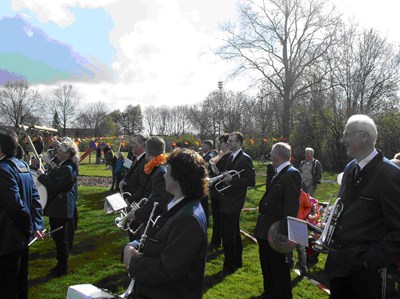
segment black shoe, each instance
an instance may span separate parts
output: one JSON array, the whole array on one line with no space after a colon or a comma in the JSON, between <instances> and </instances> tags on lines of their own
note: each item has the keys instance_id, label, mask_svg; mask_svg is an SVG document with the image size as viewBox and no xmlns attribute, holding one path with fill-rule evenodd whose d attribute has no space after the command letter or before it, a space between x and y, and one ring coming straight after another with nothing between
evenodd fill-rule
<instances>
[{"instance_id":1,"label":"black shoe","mask_svg":"<svg viewBox=\"0 0 400 299\"><path fill-rule=\"evenodd\" d=\"M208 249L208 252L210 252L214 253L218 251L220 246L212 244L211 244Z\"/></svg>"},{"instance_id":2,"label":"black shoe","mask_svg":"<svg viewBox=\"0 0 400 299\"><path fill-rule=\"evenodd\" d=\"M58 277L63 276L68 274L68 267L67 265L63 265L57 264L57 266L56 266L50 270L50 275L53 277Z\"/></svg>"},{"instance_id":3,"label":"black shoe","mask_svg":"<svg viewBox=\"0 0 400 299\"><path fill-rule=\"evenodd\" d=\"M307 276L307 269L305 268L301 268L300 271L300 276L302 277Z\"/></svg>"}]
</instances>

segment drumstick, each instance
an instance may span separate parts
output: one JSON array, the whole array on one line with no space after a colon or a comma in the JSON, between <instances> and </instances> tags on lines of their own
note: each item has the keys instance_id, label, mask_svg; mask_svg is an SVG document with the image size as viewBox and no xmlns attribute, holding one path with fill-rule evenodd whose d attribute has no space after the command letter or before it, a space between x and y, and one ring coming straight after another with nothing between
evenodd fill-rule
<instances>
[{"instance_id":1,"label":"drumstick","mask_svg":"<svg viewBox=\"0 0 400 299\"><path fill-rule=\"evenodd\" d=\"M42 239L45 239L49 237L55 232L63 228L63 226L61 226L57 228L51 231L50 231L44 235ZM28 247L33 244L37 239L38 241L38 237L35 237L28 245ZM46 230L47 229L43 230L46 231Z\"/></svg>"}]
</instances>

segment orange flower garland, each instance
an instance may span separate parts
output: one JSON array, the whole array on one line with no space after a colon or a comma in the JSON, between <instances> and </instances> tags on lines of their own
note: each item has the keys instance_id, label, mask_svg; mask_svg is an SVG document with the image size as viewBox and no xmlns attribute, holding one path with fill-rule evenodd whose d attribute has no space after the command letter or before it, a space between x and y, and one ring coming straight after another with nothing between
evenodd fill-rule
<instances>
[{"instance_id":1,"label":"orange flower garland","mask_svg":"<svg viewBox=\"0 0 400 299\"><path fill-rule=\"evenodd\" d=\"M154 168L154 167L158 167L159 165L164 164L168 156L164 154L162 154L154 158L147 163L146 163L144 167L144 171L146 174L150 174Z\"/></svg>"}]
</instances>

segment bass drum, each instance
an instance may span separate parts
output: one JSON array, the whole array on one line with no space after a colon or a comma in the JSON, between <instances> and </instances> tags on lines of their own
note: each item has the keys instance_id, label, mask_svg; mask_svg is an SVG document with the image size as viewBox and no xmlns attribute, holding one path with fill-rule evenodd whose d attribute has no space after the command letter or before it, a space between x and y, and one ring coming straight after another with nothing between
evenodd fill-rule
<instances>
[{"instance_id":1,"label":"bass drum","mask_svg":"<svg viewBox=\"0 0 400 299\"><path fill-rule=\"evenodd\" d=\"M31 170L31 172L34 182L39 194L41 204L43 210L45 207L47 202L47 198L48 196L46 187L41 183L38 180L38 176L34 170Z\"/></svg>"}]
</instances>

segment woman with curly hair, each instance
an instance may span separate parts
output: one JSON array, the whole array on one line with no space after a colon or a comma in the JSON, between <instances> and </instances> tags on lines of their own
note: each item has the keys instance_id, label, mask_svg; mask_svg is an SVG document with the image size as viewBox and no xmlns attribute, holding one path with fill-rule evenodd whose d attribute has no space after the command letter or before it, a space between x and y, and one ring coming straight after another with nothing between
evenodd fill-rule
<instances>
[{"instance_id":1,"label":"woman with curly hair","mask_svg":"<svg viewBox=\"0 0 400 299\"><path fill-rule=\"evenodd\" d=\"M174 196L168 204L167 209L150 230L143 248L140 253L134 247L130 247L131 258L126 263L130 276L136 278L134 298L201 298L203 285L207 250L207 226L205 214L200 202L208 188L206 164L201 156L193 150L187 149L175 149L167 159L166 164L167 171L164 176L167 191Z\"/></svg>"}]
</instances>

